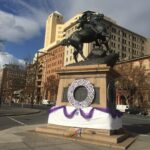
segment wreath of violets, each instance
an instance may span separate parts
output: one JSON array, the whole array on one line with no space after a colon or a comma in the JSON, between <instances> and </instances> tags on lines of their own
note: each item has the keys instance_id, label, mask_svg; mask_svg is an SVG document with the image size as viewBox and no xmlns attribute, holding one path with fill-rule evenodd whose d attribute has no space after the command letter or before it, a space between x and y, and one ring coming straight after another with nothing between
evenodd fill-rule
<instances>
[{"instance_id":1,"label":"wreath of violets","mask_svg":"<svg viewBox=\"0 0 150 150\"><path fill-rule=\"evenodd\" d=\"M69 103L74 106L74 107L80 109L78 108L88 107L90 104L91 106L91 104L93 100L95 95L95 91L93 85L87 80L83 79L80 79L73 81L69 87L68 89L67 96ZM75 99L74 94L76 88L80 87L81 86L82 86L86 88L87 90L87 97L82 101L80 101L80 102Z\"/></svg>"}]
</instances>

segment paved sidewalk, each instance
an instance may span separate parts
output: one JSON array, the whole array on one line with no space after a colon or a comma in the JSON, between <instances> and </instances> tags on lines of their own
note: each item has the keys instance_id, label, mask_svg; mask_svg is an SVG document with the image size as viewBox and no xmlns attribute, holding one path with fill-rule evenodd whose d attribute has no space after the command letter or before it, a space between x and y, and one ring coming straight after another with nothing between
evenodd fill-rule
<instances>
[{"instance_id":1,"label":"paved sidewalk","mask_svg":"<svg viewBox=\"0 0 150 150\"><path fill-rule=\"evenodd\" d=\"M94 145L85 143L78 142L74 140L74 141L61 138L52 137L48 135L40 134L32 131L36 128L36 127L41 126L44 124L40 125L33 125L14 127L0 132L0 149L3 150L115 150L117 149L112 149L108 147L102 147L98 145ZM150 136L141 135L137 138L136 142L131 145L128 149L129 150L149 150L150 145L149 140L150 142Z\"/></svg>"},{"instance_id":2,"label":"paved sidewalk","mask_svg":"<svg viewBox=\"0 0 150 150\"><path fill-rule=\"evenodd\" d=\"M38 113L42 110L37 109L27 108L20 108L22 107L18 108L9 106L2 106L0 109L0 117L7 116L12 116L25 115L37 113Z\"/></svg>"}]
</instances>

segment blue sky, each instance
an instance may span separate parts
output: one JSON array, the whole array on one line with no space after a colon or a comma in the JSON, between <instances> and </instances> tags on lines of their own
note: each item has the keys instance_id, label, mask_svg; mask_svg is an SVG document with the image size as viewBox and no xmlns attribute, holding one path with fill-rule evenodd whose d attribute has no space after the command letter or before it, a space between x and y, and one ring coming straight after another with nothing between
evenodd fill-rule
<instances>
[{"instance_id":1,"label":"blue sky","mask_svg":"<svg viewBox=\"0 0 150 150\"><path fill-rule=\"evenodd\" d=\"M142 35L150 38L150 16L149 18L150 10L150 1L148 0L88 0L0 0L0 60L0 65L6 63L12 62L13 60L18 61L22 61L19 59L29 58L31 59L37 50L43 47L44 43L45 26L45 22L49 14L56 10L60 12L64 16L65 20L69 19L76 14L82 12L86 10L91 10L99 12L117 21L117 23L129 29ZM3 59L5 57L8 59Z\"/></svg>"}]
</instances>

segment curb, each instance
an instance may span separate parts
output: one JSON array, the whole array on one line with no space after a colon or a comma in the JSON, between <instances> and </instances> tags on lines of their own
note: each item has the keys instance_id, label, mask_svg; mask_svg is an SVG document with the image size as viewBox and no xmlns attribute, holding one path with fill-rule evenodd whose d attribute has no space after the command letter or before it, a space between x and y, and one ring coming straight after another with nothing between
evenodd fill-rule
<instances>
[{"instance_id":1,"label":"curb","mask_svg":"<svg viewBox=\"0 0 150 150\"><path fill-rule=\"evenodd\" d=\"M26 113L14 114L6 114L0 115L0 117L13 116L18 116L27 115L36 114L41 112L41 110L37 110L39 111Z\"/></svg>"}]
</instances>

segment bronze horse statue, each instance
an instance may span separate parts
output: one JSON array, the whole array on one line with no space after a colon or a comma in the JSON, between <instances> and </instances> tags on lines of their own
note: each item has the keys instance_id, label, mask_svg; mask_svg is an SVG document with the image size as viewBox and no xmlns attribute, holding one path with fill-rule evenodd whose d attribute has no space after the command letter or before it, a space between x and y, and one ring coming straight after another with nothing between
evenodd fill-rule
<instances>
[{"instance_id":1,"label":"bronze horse statue","mask_svg":"<svg viewBox=\"0 0 150 150\"><path fill-rule=\"evenodd\" d=\"M69 38L65 39L61 41L61 45L68 46L70 45L74 47L75 49L73 54L75 62L78 62L77 57L78 54L80 54L85 61L86 59L86 58L83 54L83 44L86 43L90 43L94 41L95 41L97 46L102 46L102 44L105 45L107 51L110 51L108 44L109 34L107 33L105 25L101 23L102 18L103 20L104 15L102 14L98 14L94 12L89 11L85 11L82 16L77 20L77 23L79 23L78 28L77 26L78 30L72 33Z\"/></svg>"}]
</instances>

